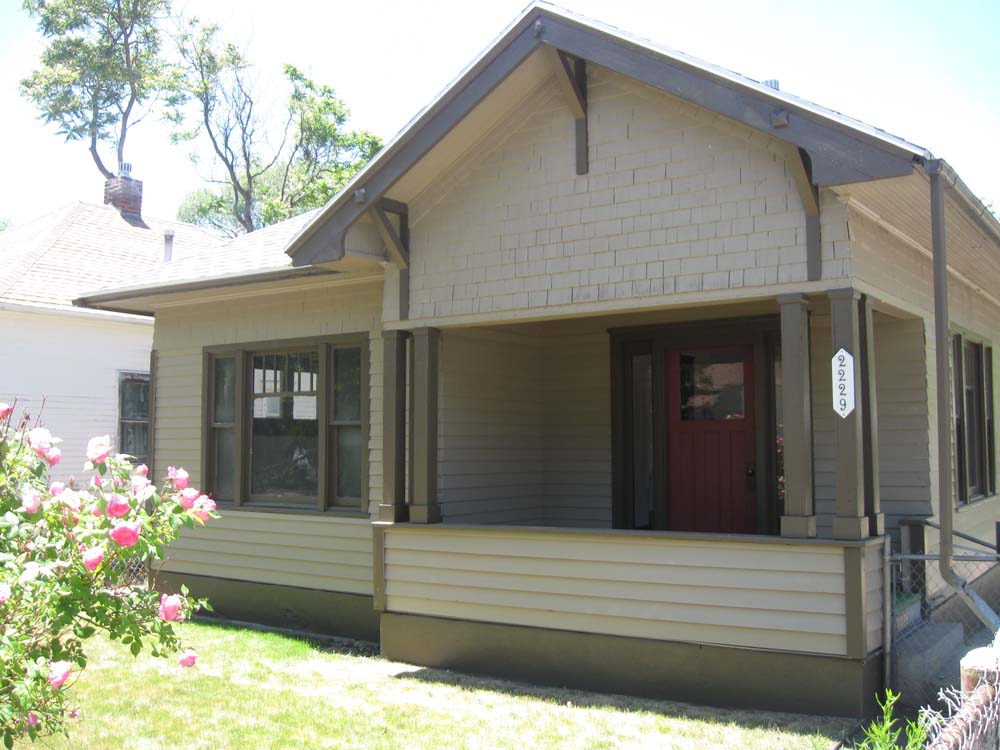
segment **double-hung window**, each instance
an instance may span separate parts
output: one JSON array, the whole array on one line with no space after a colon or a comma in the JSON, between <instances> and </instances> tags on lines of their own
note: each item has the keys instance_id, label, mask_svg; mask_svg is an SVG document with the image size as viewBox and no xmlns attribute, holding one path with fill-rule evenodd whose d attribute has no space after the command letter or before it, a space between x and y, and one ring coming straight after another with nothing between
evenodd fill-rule
<instances>
[{"instance_id":1,"label":"double-hung window","mask_svg":"<svg viewBox=\"0 0 1000 750\"><path fill-rule=\"evenodd\" d=\"M148 373L123 373L119 375L118 445L120 452L134 457L137 463L149 463L149 449L150 379Z\"/></svg>"},{"instance_id":2,"label":"double-hung window","mask_svg":"<svg viewBox=\"0 0 1000 750\"><path fill-rule=\"evenodd\" d=\"M996 493L995 463L992 347L957 334L953 339L955 439L958 501L963 503Z\"/></svg>"},{"instance_id":3,"label":"double-hung window","mask_svg":"<svg viewBox=\"0 0 1000 750\"><path fill-rule=\"evenodd\" d=\"M336 338L206 350L204 459L207 486L217 500L243 506L282 507L324 511L337 508L362 510L367 496L367 377L368 348L365 340Z\"/></svg>"}]
</instances>

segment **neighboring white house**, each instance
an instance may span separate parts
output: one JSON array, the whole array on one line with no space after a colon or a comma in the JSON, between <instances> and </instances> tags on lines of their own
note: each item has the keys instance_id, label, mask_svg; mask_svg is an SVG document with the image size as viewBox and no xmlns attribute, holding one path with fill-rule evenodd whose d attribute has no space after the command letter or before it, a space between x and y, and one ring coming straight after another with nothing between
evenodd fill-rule
<instances>
[{"instance_id":1,"label":"neighboring white house","mask_svg":"<svg viewBox=\"0 0 1000 750\"><path fill-rule=\"evenodd\" d=\"M117 205L72 204L0 233L0 401L15 402L63 440L63 460L53 474L62 477L81 471L88 437L110 433L118 449L144 458L148 449L149 374L153 318L72 307L72 300L83 290L114 283L139 283L163 262L167 244L179 255L219 243L219 239L196 227L184 223L141 218L141 182L123 176L109 181L109 187L125 187L124 191L107 190L105 200ZM123 204L116 199L130 188L132 204Z\"/></svg>"}]
</instances>

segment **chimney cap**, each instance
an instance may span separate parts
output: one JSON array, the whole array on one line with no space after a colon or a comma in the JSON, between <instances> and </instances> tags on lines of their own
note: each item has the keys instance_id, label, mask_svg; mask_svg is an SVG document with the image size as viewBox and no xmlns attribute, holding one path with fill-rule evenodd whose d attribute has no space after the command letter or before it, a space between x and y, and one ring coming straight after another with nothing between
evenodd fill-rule
<instances>
[{"instance_id":1,"label":"chimney cap","mask_svg":"<svg viewBox=\"0 0 1000 750\"><path fill-rule=\"evenodd\" d=\"M779 79L767 79L762 82L766 86L776 90L780 90Z\"/></svg>"},{"instance_id":2,"label":"chimney cap","mask_svg":"<svg viewBox=\"0 0 1000 750\"><path fill-rule=\"evenodd\" d=\"M124 177L131 177L132 164L128 162L119 162L119 176Z\"/></svg>"},{"instance_id":3,"label":"chimney cap","mask_svg":"<svg viewBox=\"0 0 1000 750\"><path fill-rule=\"evenodd\" d=\"M175 236L175 232L176 231L171 228L168 228L164 229L164 237L167 238L172 238Z\"/></svg>"}]
</instances>

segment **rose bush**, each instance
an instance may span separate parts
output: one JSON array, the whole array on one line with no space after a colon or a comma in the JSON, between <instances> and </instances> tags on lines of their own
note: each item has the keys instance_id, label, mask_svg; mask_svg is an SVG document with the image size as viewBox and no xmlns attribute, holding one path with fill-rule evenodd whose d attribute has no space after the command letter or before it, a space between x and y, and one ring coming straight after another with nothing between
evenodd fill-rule
<instances>
[{"instance_id":1,"label":"rose bush","mask_svg":"<svg viewBox=\"0 0 1000 750\"><path fill-rule=\"evenodd\" d=\"M0 402L0 727L5 747L12 748L15 739L26 736L32 740L66 730L66 720L77 715L69 688L87 664L84 642L100 631L128 646L134 656L147 647L154 656L166 657L180 653L179 666L193 667L197 655L181 647L175 626L207 603L189 598L185 589L179 594L161 594L151 587L118 585L116 575L132 563L161 558L182 527L193 527L217 516L213 500L188 486L188 472L173 466L160 489L149 482L146 466L134 467L128 456L114 454L109 437L94 437L87 446L86 482L48 482L48 470L61 459L60 441L43 428L27 429L26 418L13 424L13 408Z\"/></svg>"}]
</instances>

